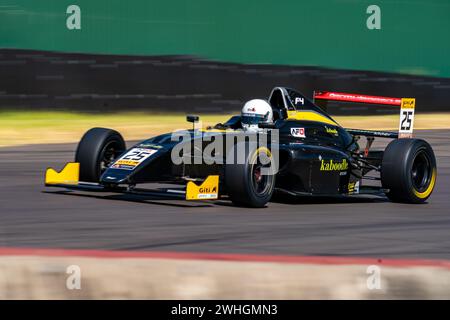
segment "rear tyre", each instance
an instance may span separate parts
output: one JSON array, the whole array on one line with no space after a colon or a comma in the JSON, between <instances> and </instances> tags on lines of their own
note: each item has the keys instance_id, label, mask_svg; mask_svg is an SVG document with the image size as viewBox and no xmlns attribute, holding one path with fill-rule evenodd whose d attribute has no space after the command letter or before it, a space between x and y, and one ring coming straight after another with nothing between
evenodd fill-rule
<instances>
[{"instance_id":1,"label":"rear tyre","mask_svg":"<svg viewBox=\"0 0 450 320\"><path fill-rule=\"evenodd\" d=\"M80 180L88 182L98 182L101 175L112 162L121 154L125 151L126 147L123 137L115 130L104 128L92 128L85 133L78 145L75 157L75 161L80 163Z\"/></svg>"},{"instance_id":2,"label":"rear tyre","mask_svg":"<svg viewBox=\"0 0 450 320\"><path fill-rule=\"evenodd\" d=\"M396 202L413 203L422 203L426 201L431 194L435 185L437 172L435 155L431 147L426 141L418 139L400 139L391 141L384 152L381 171L381 180L383 188L390 189L386 194L389 199Z\"/></svg>"},{"instance_id":3,"label":"rear tyre","mask_svg":"<svg viewBox=\"0 0 450 320\"><path fill-rule=\"evenodd\" d=\"M225 166L225 186L228 194L233 203L240 206L260 208L265 206L271 199L274 191L275 183L275 174L265 174L270 171L270 168L273 161L272 155L269 149L265 147L257 147L256 143L237 143L230 152L227 158L227 162ZM238 152L245 152L242 157L240 163L236 159L242 155Z\"/></svg>"}]
</instances>

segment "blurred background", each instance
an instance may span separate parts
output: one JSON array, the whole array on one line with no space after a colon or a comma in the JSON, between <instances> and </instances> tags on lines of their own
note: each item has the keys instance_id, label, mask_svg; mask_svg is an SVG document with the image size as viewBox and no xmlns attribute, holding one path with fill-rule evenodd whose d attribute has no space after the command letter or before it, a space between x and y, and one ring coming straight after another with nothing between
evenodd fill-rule
<instances>
[{"instance_id":1,"label":"blurred background","mask_svg":"<svg viewBox=\"0 0 450 320\"><path fill-rule=\"evenodd\" d=\"M450 0L128 0L0 0L0 299L99 298L205 299L242 298L276 299L333 298L366 299L418 298L439 299L450 297L448 196L450 107ZM437 155L439 178L432 200L426 206L410 206L367 200L338 202L270 203L273 209L257 211L237 209L221 203L194 204L108 195L102 197L43 191L43 171L49 166L59 169L74 158L76 144L87 130L93 127L113 128L123 134L128 143L177 129L192 127L185 120L186 113L200 114L204 126L225 121L230 115L238 113L247 99L267 98L274 86L291 86L311 98L315 90L416 98L415 133L430 142ZM397 130L399 121L398 107L329 103L328 110L338 123L347 128ZM262 263L271 260L247 257L246 263L225 255L218 261L216 253L320 256L315 263ZM380 292L367 290L367 264L383 265L383 288ZM78 265L83 268L83 291L73 291L66 287L68 265ZM167 255L139 257L140 251L180 251L166 261ZM186 260L183 252L210 252L209 260ZM386 263L384 258L448 259L442 262L410 261ZM343 257L374 257L369 259L342 261ZM108 250L104 252L71 251L67 249ZM112 257L110 251L125 250ZM390 141L384 140L376 148Z\"/></svg>"},{"instance_id":2,"label":"blurred background","mask_svg":"<svg viewBox=\"0 0 450 320\"><path fill-rule=\"evenodd\" d=\"M448 110L450 95L450 0L381 0L375 1L334 0L319 1L280 0L217 1L205 0L95 0L0 0L0 110L59 110L99 112L127 111L232 113L239 111L246 99L268 97L272 87L280 85L296 88L311 97L314 90L340 91L400 97L416 97L419 112L440 112ZM398 113L393 109L362 106L336 106L329 111L335 114L363 114Z\"/></svg>"}]
</instances>

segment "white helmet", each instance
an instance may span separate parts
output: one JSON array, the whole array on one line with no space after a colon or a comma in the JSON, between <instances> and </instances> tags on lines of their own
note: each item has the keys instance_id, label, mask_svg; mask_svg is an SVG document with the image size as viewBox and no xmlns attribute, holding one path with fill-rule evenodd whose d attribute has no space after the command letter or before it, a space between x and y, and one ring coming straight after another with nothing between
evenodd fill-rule
<instances>
[{"instance_id":1,"label":"white helmet","mask_svg":"<svg viewBox=\"0 0 450 320\"><path fill-rule=\"evenodd\" d=\"M244 107L242 108L241 115L241 120L242 126L245 131L250 130L254 131L258 130L258 123L269 123L273 122L273 112L271 106L265 100L259 99L254 99L245 103Z\"/></svg>"}]
</instances>

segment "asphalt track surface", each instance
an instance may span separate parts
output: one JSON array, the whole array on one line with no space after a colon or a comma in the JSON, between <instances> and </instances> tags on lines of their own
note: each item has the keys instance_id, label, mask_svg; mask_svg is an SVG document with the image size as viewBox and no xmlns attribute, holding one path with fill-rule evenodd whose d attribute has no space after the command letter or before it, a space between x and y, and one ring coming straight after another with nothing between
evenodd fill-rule
<instances>
[{"instance_id":1,"label":"asphalt track surface","mask_svg":"<svg viewBox=\"0 0 450 320\"><path fill-rule=\"evenodd\" d=\"M46 167L51 166L60 169L65 162L73 160L75 145L42 145L0 148L0 247L22 247L195 252L291 255L348 256L357 257L450 259L450 131L436 131L418 132L417 136L425 139L431 143L437 156L438 168L437 185L427 204L419 205L397 204L382 198L335 199L309 198L287 203L283 201L271 202L265 209L248 209L232 207L227 201L203 202L190 202L153 197L75 192L43 187L43 176Z\"/></svg>"}]
</instances>

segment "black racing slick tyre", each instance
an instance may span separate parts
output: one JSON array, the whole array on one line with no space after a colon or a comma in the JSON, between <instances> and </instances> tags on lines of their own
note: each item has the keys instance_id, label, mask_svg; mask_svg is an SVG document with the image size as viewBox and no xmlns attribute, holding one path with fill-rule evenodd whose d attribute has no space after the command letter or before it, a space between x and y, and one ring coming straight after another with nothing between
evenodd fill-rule
<instances>
[{"instance_id":1,"label":"black racing slick tyre","mask_svg":"<svg viewBox=\"0 0 450 320\"><path fill-rule=\"evenodd\" d=\"M123 137L115 130L104 128L92 128L86 132L80 141L76 150L75 161L80 163L80 181L93 182L98 182L101 175L112 162L116 158L125 151L126 147Z\"/></svg>"},{"instance_id":2,"label":"black racing slick tyre","mask_svg":"<svg viewBox=\"0 0 450 320\"><path fill-rule=\"evenodd\" d=\"M234 204L239 206L260 208L265 206L271 199L274 191L275 183L275 175L272 168L273 158L270 150L266 147L257 147L256 143L245 143L241 142L236 144L229 153L226 160L224 176L225 176L225 185L227 193Z\"/></svg>"},{"instance_id":3,"label":"black racing slick tyre","mask_svg":"<svg viewBox=\"0 0 450 320\"><path fill-rule=\"evenodd\" d=\"M384 152L381 170L381 177L382 187L389 190L385 193L389 199L396 202L413 203L422 203L426 201L431 194L435 186L437 173L435 156L431 147L426 141L418 139L399 139L391 141Z\"/></svg>"}]
</instances>

